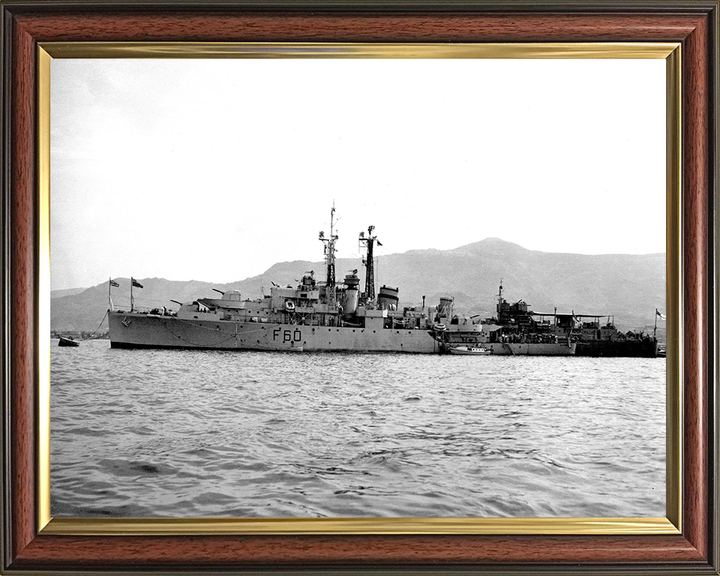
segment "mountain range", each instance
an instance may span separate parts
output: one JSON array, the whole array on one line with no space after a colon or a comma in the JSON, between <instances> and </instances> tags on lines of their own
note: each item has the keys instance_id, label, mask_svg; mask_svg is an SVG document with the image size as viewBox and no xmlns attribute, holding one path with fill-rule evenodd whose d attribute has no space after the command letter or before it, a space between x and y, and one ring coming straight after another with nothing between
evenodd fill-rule
<instances>
[{"instance_id":1,"label":"mountain range","mask_svg":"<svg viewBox=\"0 0 720 576\"><path fill-rule=\"evenodd\" d=\"M502 279L505 297L510 303L523 299L536 312L573 312L580 314L614 315L616 324L622 330L652 330L656 309L665 312L666 260L664 253L640 255L587 255L533 251L496 238L489 239L449 250L417 250L377 257L376 284L399 287L401 306L418 306L425 295L427 305L435 305L441 295L454 297L457 310L486 317L494 316L499 284ZM320 262L294 261L277 263L260 275L227 284L215 284L198 281L173 281L160 278L139 279L144 289L135 289L136 306L178 308L171 300L184 302L216 294L211 290L240 290L244 298L260 298L263 292L268 293L272 283L295 286L305 271L314 270L317 280L325 280L324 264ZM56 332L96 330L108 306L108 283L88 288L53 292L51 303L51 329ZM129 308L129 279L115 279L121 286L113 289L114 307ZM349 270L357 269L364 283L364 271L359 260L337 259L336 275L339 282Z\"/></svg>"}]
</instances>

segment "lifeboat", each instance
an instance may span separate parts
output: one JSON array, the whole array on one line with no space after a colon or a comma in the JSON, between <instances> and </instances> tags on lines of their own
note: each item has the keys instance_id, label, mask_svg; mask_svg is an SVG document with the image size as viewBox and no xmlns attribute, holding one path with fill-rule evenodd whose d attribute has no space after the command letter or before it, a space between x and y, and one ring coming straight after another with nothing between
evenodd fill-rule
<instances>
[{"instance_id":1,"label":"lifeboat","mask_svg":"<svg viewBox=\"0 0 720 576\"><path fill-rule=\"evenodd\" d=\"M483 347L459 346L454 347L450 347L447 351L451 354L464 355L486 355L491 354L491 351Z\"/></svg>"}]
</instances>

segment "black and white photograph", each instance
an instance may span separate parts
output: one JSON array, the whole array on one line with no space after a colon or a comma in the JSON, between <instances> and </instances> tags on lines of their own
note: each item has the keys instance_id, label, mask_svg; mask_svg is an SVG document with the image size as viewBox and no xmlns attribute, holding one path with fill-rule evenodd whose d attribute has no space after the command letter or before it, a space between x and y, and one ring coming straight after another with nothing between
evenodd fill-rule
<instances>
[{"instance_id":1,"label":"black and white photograph","mask_svg":"<svg viewBox=\"0 0 720 576\"><path fill-rule=\"evenodd\" d=\"M667 304L666 63L663 59L257 58L208 59L58 58L51 62L50 117L50 352L50 498L53 517L304 518L413 518L664 517L666 508L666 308Z\"/></svg>"}]
</instances>

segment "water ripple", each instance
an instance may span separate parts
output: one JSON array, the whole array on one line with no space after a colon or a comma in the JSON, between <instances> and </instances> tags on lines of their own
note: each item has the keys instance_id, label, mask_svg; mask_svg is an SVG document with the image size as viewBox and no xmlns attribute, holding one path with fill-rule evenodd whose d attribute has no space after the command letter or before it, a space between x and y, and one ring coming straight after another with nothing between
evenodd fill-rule
<instances>
[{"instance_id":1,"label":"water ripple","mask_svg":"<svg viewBox=\"0 0 720 576\"><path fill-rule=\"evenodd\" d=\"M51 509L55 516L192 516L307 517L358 516L663 516L665 504L665 361L661 359L464 357L131 350L110 350L107 341L89 341L76 348L51 348Z\"/></svg>"}]
</instances>

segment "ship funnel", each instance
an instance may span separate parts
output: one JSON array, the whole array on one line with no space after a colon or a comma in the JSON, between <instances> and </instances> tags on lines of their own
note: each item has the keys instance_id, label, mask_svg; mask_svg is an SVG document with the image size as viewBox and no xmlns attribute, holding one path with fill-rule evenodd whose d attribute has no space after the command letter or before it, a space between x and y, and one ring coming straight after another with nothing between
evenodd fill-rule
<instances>
[{"instance_id":1,"label":"ship funnel","mask_svg":"<svg viewBox=\"0 0 720 576\"><path fill-rule=\"evenodd\" d=\"M398 309L399 297L399 288L392 288L384 285L379 289L378 300L378 305L379 309L394 311Z\"/></svg>"},{"instance_id":2,"label":"ship funnel","mask_svg":"<svg viewBox=\"0 0 720 576\"><path fill-rule=\"evenodd\" d=\"M446 297L441 297L439 305L437 309L438 316L445 316L449 317L452 315L453 305L453 299Z\"/></svg>"},{"instance_id":3,"label":"ship funnel","mask_svg":"<svg viewBox=\"0 0 720 576\"><path fill-rule=\"evenodd\" d=\"M359 297L359 286L360 280L357 274L357 269L346 275L344 279L344 283L346 287L345 293L344 310L344 315L347 317L355 314L357 310Z\"/></svg>"}]
</instances>

